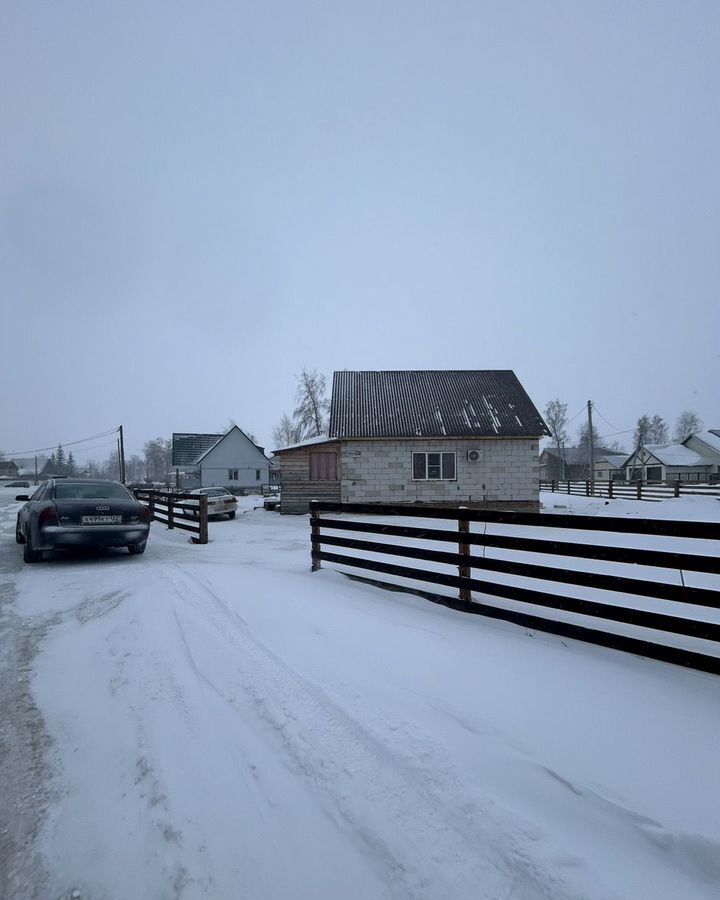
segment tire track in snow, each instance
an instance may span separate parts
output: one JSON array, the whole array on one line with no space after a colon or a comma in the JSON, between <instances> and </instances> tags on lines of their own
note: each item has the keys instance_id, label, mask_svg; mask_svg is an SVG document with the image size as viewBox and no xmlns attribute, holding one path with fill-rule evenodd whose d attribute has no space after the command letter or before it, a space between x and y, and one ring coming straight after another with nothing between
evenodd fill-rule
<instances>
[{"instance_id":1,"label":"tire track in snow","mask_svg":"<svg viewBox=\"0 0 720 900\"><path fill-rule=\"evenodd\" d=\"M258 717L271 729L294 769L323 798L326 809L340 827L354 835L395 896L431 900L443 897L503 900L580 900L580 895L533 855L533 846L540 836L536 827L500 810L491 800L470 799L460 774L426 745L415 740L415 753L395 751L290 667L252 634L248 624L215 593L205 580L177 566L172 577L175 593L207 622L209 618L223 642L231 644L229 683L236 682ZM191 649L192 633L180 625L192 665L198 676L222 696L226 692L200 667Z\"/></svg>"}]
</instances>

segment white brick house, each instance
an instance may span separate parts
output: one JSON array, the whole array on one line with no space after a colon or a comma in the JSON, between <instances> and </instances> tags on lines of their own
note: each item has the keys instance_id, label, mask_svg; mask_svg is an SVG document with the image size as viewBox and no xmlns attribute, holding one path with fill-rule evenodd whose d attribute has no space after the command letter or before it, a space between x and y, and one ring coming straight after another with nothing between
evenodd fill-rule
<instances>
[{"instance_id":1,"label":"white brick house","mask_svg":"<svg viewBox=\"0 0 720 900\"><path fill-rule=\"evenodd\" d=\"M283 513L306 512L311 499L359 502L464 504L474 506L537 509L539 504L539 438L547 432L546 425L512 371L456 371L344 372L334 373L329 435L275 451L280 463Z\"/></svg>"}]
</instances>

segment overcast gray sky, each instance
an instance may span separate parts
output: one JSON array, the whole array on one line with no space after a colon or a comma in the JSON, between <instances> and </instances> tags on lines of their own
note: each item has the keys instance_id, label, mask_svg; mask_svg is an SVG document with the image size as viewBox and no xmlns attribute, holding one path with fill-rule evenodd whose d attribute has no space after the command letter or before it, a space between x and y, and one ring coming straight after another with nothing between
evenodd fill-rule
<instances>
[{"instance_id":1,"label":"overcast gray sky","mask_svg":"<svg viewBox=\"0 0 720 900\"><path fill-rule=\"evenodd\" d=\"M270 448L272 427L293 402L294 376L304 363L331 376L333 369L440 368L514 368L538 408L558 395L574 414L589 398L617 428L631 428L641 413L664 415L672 424L683 408L693 408L712 427L720 427L720 2L704 2L264 2L0 2L0 295L2 299L0 448L22 450L68 441L124 423L131 452L152 437L178 431L215 431L233 418Z\"/></svg>"}]
</instances>

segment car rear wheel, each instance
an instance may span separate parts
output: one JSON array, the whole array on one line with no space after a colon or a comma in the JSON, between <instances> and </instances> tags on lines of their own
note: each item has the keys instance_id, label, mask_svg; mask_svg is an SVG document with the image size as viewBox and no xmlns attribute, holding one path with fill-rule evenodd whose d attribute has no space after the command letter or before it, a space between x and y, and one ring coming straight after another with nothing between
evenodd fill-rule
<instances>
[{"instance_id":1,"label":"car rear wheel","mask_svg":"<svg viewBox=\"0 0 720 900\"><path fill-rule=\"evenodd\" d=\"M236 516L236 512L234 511L230 512L228 514L229 519L233 520Z\"/></svg>"},{"instance_id":2,"label":"car rear wheel","mask_svg":"<svg viewBox=\"0 0 720 900\"><path fill-rule=\"evenodd\" d=\"M146 548L146 541L142 541L134 544L128 545L128 550L131 555L139 555L144 553Z\"/></svg>"},{"instance_id":3,"label":"car rear wheel","mask_svg":"<svg viewBox=\"0 0 720 900\"><path fill-rule=\"evenodd\" d=\"M19 521L16 525L16 533L15 537L18 544L25 544L25 539L20 528Z\"/></svg>"},{"instance_id":4,"label":"car rear wheel","mask_svg":"<svg viewBox=\"0 0 720 900\"><path fill-rule=\"evenodd\" d=\"M33 550L29 534L25 539L23 550L23 559L25 563L36 563L41 561L43 556L43 551L34 549Z\"/></svg>"}]
</instances>

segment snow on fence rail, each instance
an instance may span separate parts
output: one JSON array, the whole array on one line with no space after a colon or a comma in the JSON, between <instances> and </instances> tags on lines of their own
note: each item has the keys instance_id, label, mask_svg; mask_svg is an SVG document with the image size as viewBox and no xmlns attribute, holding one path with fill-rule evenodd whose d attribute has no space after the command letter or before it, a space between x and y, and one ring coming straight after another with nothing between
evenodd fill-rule
<instances>
[{"instance_id":1,"label":"snow on fence rail","mask_svg":"<svg viewBox=\"0 0 720 900\"><path fill-rule=\"evenodd\" d=\"M512 622L527 627L720 675L720 529L716 523L555 515L413 505L355 504L311 502L311 555L313 572L324 562L392 576L386 580L367 579L384 587L405 589L458 609ZM372 521L357 516L418 518L431 521L414 524ZM454 596L407 586L407 580L458 590ZM387 562L387 556L415 560L411 566ZM381 535L381 540L367 541L363 535ZM456 544L454 551L433 548Z\"/></svg>"},{"instance_id":2,"label":"snow on fence rail","mask_svg":"<svg viewBox=\"0 0 720 900\"><path fill-rule=\"evenodd\" d=\"M208 544L208 523L207 496L203 495L187 496L189 495L156 490L135 489L133 493L137 499L149 508L152 520L160 522L167 525L168 529L179 529L188 531L195 535L192 539L195 543Z\"/></svg>"},{"instance_id":3,"label":"snow on fence rail","mask_svg":"<svg viewBox=\"0 0 720 900\"><path fill-rule=\"evenodd\" d=\"M548 481L540 480L540 490L585 496L606 497L610 499L625 499L657 501L673 497L695 495L720 497L720 485L678 481L670 483L650 482L639 480L630 482L607 480L596 481L590 480L558 480Z\"/></svg>"}]
</instances>

